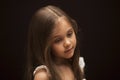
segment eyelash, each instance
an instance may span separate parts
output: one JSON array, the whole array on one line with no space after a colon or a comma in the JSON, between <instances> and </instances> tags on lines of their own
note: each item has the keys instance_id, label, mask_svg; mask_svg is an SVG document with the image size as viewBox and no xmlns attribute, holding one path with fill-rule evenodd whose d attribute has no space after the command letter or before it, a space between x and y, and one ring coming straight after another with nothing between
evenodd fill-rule
<instances>
[{"instance_id":1,"label":"eyelash","mask_svg":"<svg viewBox=\"0 0 120 80\"><path fill-rule=\"evenodd\" d=\"M67 33L67 37L71 38L70 37L72 36L73 32L74 31L70 31ZM56 43L60 43L62 40L62 38L57 38L57 40L56 38L54 42Z\"/></svg>"},{"instance_id":2,"label":"eyelash","mask_svg":"<svg viewBox=\"0 0 120 80\"><path fill-rule=\"evenodd\" d=\"M63 40L60 38L59 38L57 39L53 42L58 43Z\"/></svg>"},{"instance_id":3,"label":"eyelash","mask_svg":"<svg viewBox=\"0 0 120 80\"><path fill-rule=\"evenodd\" d=\"M71 37L73 33L71 30L69 33L68 31L67 37Z\"/></svg>"}]
</instances>

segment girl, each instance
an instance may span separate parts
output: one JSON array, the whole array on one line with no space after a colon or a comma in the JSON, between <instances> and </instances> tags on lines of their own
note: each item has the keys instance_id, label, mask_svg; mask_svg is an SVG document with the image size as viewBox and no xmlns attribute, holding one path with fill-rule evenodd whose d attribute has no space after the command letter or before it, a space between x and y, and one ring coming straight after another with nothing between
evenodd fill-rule
<instances>
[{"instance_id":1,"label":"girl","mask_svg":"<svg viewBox=\"0 0 120 80\"><path fill-rule=\"evenodd\" d=\"M58 7L52 6L49 5L40 9L36 12L32 18L29 29L28 34L28 40L27 55L28 57L27 80L83 80L83 72L79 65L79 61L80 53L78 43L79 45L77 33L78 28L76 22L60 9Z\"/></svg>"}]
</instances>

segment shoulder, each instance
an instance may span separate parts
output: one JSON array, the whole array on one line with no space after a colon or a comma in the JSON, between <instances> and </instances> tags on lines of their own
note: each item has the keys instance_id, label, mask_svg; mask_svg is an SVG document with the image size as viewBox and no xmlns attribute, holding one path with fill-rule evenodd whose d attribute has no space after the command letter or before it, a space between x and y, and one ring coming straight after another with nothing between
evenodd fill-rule
<instances>
[{"instance_id":1,"label":"shoulder","mask_svg":"<svg viewBox=\"0 0 120 80\"><path fill-rule=\"evenodd\" d=\"M38 72L34 75L34 80L49 80L48 77L47 72L44 70L42 70Z\"/></svg>"},{"instance_id":2,"label":"shoulder","mask_svg":"<svg viewBox=\"0 0 120 80\"><path fill-rule=\"evenodd\" d=\"M42 66L39 66L35 69L33 73L34 79L35 80L48 80L49 76L49 72L48 68L44 65L40 65Z\"/></svg>"}]
</instances>

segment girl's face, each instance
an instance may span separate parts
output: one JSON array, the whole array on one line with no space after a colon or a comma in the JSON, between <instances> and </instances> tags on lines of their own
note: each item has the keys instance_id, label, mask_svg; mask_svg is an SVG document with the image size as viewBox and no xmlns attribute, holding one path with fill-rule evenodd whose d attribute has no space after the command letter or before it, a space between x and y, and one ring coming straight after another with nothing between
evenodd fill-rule
<instances>
[{"instance_id":1,"label":"girl's face","mask_svg":"<svg viewBox=\"0 0 120 80\"><path fill-rule=\"evenodd\" d=\"M51 46L52 48L52 52L55 57L55 59L60 60L67 59L71 58L74 54L74 52L76 45L76 38L75 33L70 23L63 17L59 18L56 22L54 30L53 28L52 38L52 42Z\"/></svg>"}]
</instances>

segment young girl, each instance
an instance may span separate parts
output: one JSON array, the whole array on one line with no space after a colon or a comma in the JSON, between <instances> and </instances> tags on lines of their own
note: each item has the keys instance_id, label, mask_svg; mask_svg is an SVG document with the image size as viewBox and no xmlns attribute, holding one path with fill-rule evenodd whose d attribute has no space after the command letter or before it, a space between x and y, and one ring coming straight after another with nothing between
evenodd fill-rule
<instances>
[{"instance_id":1,"label":"young girl","mask_svg":"<svg viewBox=\"0 0 120 80\"><path fill-rule=\"evenodd\" d=\"M77 33L78 28L76 22L60 9L58 7L52 6L49 5L40 9L36 12L32 18L29 29L28 34L28 44L27 51L28 61L27 80L83 80L83 70L79 65L80 52L79 49L79 42L78 38Z\"/></svg>"}]
</instances>

